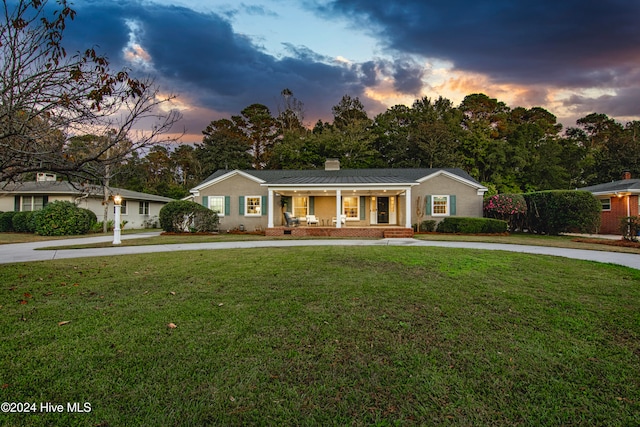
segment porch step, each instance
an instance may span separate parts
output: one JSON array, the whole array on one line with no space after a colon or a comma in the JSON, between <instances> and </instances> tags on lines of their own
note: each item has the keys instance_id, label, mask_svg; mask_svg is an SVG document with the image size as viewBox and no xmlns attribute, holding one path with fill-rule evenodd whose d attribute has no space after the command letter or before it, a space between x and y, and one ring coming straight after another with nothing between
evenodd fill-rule
<instances>
[{"instance_id":1,"label":"porch step","mask_svg":"<svg viewBox=\"0 0 640 427\"><path fill-rule=\"evenodd\" d=\"M385 230L383 234L384 238L413 238L414 233L412 229L408 228L407 229L389 230Z\"/></svg>"}]
</instances>

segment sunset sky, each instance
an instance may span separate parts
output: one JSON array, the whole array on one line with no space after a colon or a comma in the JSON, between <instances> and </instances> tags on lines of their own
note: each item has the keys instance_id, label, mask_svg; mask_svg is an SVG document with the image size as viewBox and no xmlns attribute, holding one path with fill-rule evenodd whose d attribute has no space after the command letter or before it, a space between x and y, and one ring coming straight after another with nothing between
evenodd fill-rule
<instances>
[{"instance_id":1,"label":"sunset sky","mask_svg":"<svg viewBox=\"0 0 640 427\"><path fill-rule=\"evenodd\" d=\"M640 120L640 2L623 0L594 1L574 0L551 1L475 0L260 0L238 3L214 0L74 0L77 17L67 30L65 42L72 51L94 46L109 57L115 67L129 67L138 75L154 75L162 90L179 95L174 107L180 109L185 119L180 124L188 130L184 142L201 142L203 129L213 120L238 114L245 107L256 102L267 105L275 116L281 90L288 87L305 106L305 124L312 126L318 119L331 120L331 108L346 94L361 99L371 118L395 104L411 105L416 98L444 96L458 105L465 95L482 92L513 107L541 106L554 113L565 126L574 126L576 119L592 112L604 113L620 121Z\"/></svg>"}]
</instances>

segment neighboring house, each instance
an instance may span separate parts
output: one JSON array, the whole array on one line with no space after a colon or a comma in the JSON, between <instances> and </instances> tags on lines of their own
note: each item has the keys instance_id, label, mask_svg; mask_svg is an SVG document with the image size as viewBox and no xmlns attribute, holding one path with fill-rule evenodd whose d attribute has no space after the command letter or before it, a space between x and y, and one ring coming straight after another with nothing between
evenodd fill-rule
<instances>
[{"instance_id":1,"label":"neighboring house","mask_svg":"<svg viewBox=\"0 0 640 427\"><path fill-rule=\"evenodd\" d=\"M48 203L55 201L70 201L79 207L89 209L96 214L98 221L104 220L103 188L99 186L74 184L64 181L57 181L55 175L47 174L39 174L36 181L0 184L0 211L33 211L42 209ZM118 194L122 196L121 221L127 221L125 228L147 228L159 223L158 219L160 208L174 199L155 195L116 188L111 188L112 194ZM112 197L108 209L108 220L114 220L114 210Z\"/></svg>"},{"instance_id":2,"label":"neighboring house","mask_svg":"<svg viewBox=\"0 0 640 427\"><path fill-rule=\"evenodd\" d=\"M621 218L639 215L640 191L640 179L632 179L630 172L624 172L621 180L591 186L577 189L591 192L595 197L599 199L602 205L601 224L599 231L600 234L622 234L620 228Z\"/></svg>"},{"instance_id":3,"label":"neighboring house","mask_svg":"<svg viewBox=\"0 0 640 427\"><path fill-rule=\"evenodd\" d=\"M367 232L364 228L399 227L409 229L414 225L430 219L439 220L448 216L482 217L483 196L487 189L462 170L434 168L414 169L340 169L338 160L327 160L325 169L313 170L219 170L191 190L193 200L219 213L221 230L242 229L248 230L265 229L269 235L290 234L292 230L283 230L285 225L284 212L289 212L300 221L300 225L309 229L316 227L353 230L350 234L345 231L331 235L376 235ZM307 215L313 215L319 223L307 228Z\"/></svg>"}]
</instances>

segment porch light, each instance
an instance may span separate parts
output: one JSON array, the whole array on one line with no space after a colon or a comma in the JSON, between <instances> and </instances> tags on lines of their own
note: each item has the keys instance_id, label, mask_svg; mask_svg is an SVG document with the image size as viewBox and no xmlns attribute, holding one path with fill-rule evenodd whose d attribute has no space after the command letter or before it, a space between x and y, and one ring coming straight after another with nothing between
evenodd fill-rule
<instances>
[{"instance_id":1,"label":"porch light","mask_svg":"<svg viewBox=\"0 0 640 427\"><path fill-rule=\"evenodd\" d=\"M121 244L121 232L120 225L121 209L123 198L119 194L115 194L113 198L114 203L115 207L114 230L114 238L112 243L115 245Z\"/></svg>"}]
</instances>

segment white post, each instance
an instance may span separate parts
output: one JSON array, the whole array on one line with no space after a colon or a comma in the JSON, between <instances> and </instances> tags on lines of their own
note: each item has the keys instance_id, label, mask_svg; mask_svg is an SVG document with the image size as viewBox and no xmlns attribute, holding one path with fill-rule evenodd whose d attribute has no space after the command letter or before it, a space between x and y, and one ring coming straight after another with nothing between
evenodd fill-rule
<instances>
[{"instance_id":1,"label":"white post","mask_svg":"<svg viewBox=\"0 0 640 427\"><path fill-rule=\"evenodd\" d=\"M114 221L114 238L112 243L115 245L121 244L121 231L120 227L121 217L121 208L122 198L119 194L114 197L115 214Z\"/></svg>"},{"instance_id":2,"label":"white post","mask_svg":"<svg viewBox=\"0 0 640 427\"><path fill-rule=\"evenodd\" d=\"M337 190L336 191L336 228L341 228L341 190L339 189Z\"/></svg>"},{"instance_id":3,"label":"white post","mask_svg":"<svg viewBox=\"0 0 640 427\"><path fill-rule=\"evenodd\" d=\"M412 221L411 223L412 217L411 188L407 188L405 195L406 198L405 203L406 207L405 208L405 227L408 228L412 228Z\"/></svg>"},{"instance_id":4,"label":"white post","mask_svg":"<svg viewBox=\"0 0 640 427\"><path fill-rule=\"evenodd\" d=\"M270 189L268 191L268 207L267 205L268 213L268 223L267 227L269 228L273 228L274 226L274 191Z\"/></svg>"},{"instance_id":5,"label":"white post","mask_svg":"<svg viewBox=\"0 0 640 427\"><path fill-rule=\"evenodd\" d=\"M115 205L115 209L114 230L114 236L113 243L114 245L121 244L120 235L121 237L120 220L121 222L120 216L121 218L121 205Z\"/></svg>"}]
</instances>

